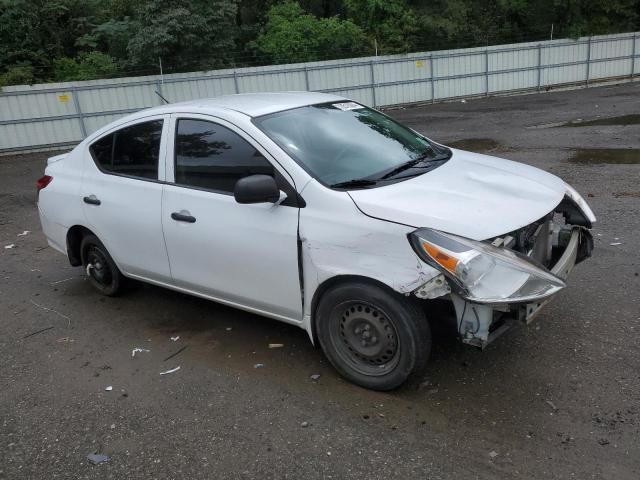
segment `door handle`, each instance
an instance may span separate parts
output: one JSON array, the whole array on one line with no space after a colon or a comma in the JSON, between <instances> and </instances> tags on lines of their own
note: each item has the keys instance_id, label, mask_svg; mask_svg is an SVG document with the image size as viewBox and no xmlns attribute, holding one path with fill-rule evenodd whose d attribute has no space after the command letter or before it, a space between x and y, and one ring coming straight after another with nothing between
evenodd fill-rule
<instances>
[{"instance_id":1,"label":"door handle","mask_svg":"<svg viewBox=\"0 0 640 480\"><path fill-rule=\"evenodd\" d=\"M90 195L92 196L85 196L83 199L84 202L88 204L95 205L100 205L101 203L101 201L94 195Z\"/></svg>"},{"instance_id":2,"label":"door handle","mask_svg":"<svg viewBox=\"0 0 640 480\"><path fill-rule=\"evenodd\" d=\"M194 223L196 222L196 218L192 216L187 213L186 214L179 212L174 212L170 215L173 220L185 222L190 223Z\"/></svg>"}]
</instances>

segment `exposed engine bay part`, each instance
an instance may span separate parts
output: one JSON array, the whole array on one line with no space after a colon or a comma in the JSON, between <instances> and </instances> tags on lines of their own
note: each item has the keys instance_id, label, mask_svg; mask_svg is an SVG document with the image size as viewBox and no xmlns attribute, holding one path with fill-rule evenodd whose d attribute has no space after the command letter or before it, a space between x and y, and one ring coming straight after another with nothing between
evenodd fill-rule
<instances>
[{"instance_id":1,"label":"exposed engine bay part","mask_svg":"<svg viewBox=\"0 0 640 480\"><path fill-rule=\"evenodd\" d=\"M420 299L434 299L445 295L451 292L451 289L444 276L445 275L440 274L427 282L412 292Z\"/></svg>"}]
</instances>

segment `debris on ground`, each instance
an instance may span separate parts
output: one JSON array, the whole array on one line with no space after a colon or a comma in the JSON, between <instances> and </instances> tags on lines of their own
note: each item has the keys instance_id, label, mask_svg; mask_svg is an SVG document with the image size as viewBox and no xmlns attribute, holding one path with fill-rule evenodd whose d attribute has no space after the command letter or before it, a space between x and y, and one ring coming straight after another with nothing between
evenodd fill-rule
<instances>
[{"instance_id":1,"label":"debris on ground","mask_svg":"<svg viewBox=\"0 0 640 480\"><path fill-rule=\"evenodd\" d=\"M60 283L63 283L74 279L77 277L70 277L65 279L49 283L51 284L49 285L56 285Z\"/></svg>"},{"instance_id":2,"label":"debris on ground","mask_svg":"<svg viewBox=\"0 0 640 480\"><path fill-rule=\"evenodd\" d=\"M30 299L30 303L41 309L45 311L54 313L62 318L66 319L68 322L70 327L70 317L67 316L53 309L44 306L37 303Z\"/></svg>"},{"instance_id":3,"label":"debris on ground","mask_svg":"<svg viewBox=\"0 0 640 480\"><path fill-rule=\"evenodd\" d=\"M160 372L160 375L165 375L173 373L179 370L182 367L178 366L174 368L163 372Z\"/></svg>"},{"instance_id":4,"label":"debris on ground","mask_svg":"<svg viewBox=\"0 0 640 480\"><path fill-rule=\"evenodd\" d=\"M15 247L15 244L10 244L8 245L7 245L3 248L7 249L11 249Z\"/></svg>"},{"instance_id":5,"label":"debris on ground","mask_svg":"<svg viewBox=\"0 0 640 480\"><path fill-rule=\"evenodd\" d=\"M25 236L29 234L30 233L31 233L30 231L26 230L25 230L21 233L17 234L17 236Z\"/></svg>"},{"instance_id":6,"label":"debris on ground","mask_svg":"<svg viewBox=\"0 0 640 480\"><path fill-rule=\"evenodd\" d=\"M614 242L609 244L611 245L609 246L617 246L623 244L620 242Z\"/></svg>"},{"instance_id":7,"label":"debris on ground","mask_svg":"<svg viewBox=\"0 0 640 480\"><path fill-rule=\"evenodd\" d=\"M167 357L162 361L167 361L172 358L176 356L185 350L188 346L189 345L185 345L175 352Z\"/></svg>"},{"instance_id":8,"label":"debris on ground","mask_svg":"<svg viewBox=\"0 0 640 480\"><path fill-rule=\"evenodd\" d=\"M107 386L105 389L105 391L112 391L113 389L113 387L111 386Z\"/></svg>"},{"instance_id":9,"label":"debris on ground","mask_svg":"<svg viewBox=\"0 0 640 480\"><path fill-rule=\"evenodd\" d=\"M231 331L232 329L232 327L226 327L226 331Z\"/></svg>"},{"instance_id":10,"label":"debris on ground","mask_svg":"<svg viewBox=\"0 0 640 480\"><path fill-rule=\"evenodd\" d=\"M270 343L268 346L269 349L281 348L284 347L284 344L280 343Z\"/></svg>"},{"instance_id":11,"label":"debris on ground","mask_svg":"<svg viewBox=\"0 0 640 480\"><path fill-rule=\"evenodd\" d=\"M150 350L138 347L132 349L132 357L135 357L136 353L150 352Z\"/></svg>"},{"instance_id":12,"label":"debris on ground","mask_svg":"<svg viewBox=\"0 0 640 480\"><path fill-rule=\"evenodd\" d=\"M259 368L263 368L264 366L264 364L260 363L258 363L254 365L254 368L258 369Z\"/></svg>"},{"instance_id":13,"label":"debris on ground","mask_svg":"<svg viewBox=\"0 0 640 480\"><path fill-rule=\"evenodd\" d=\"M179 340L180 338L180 336L176 336L174 337L170 337L171 341L175 341L174 342Z\"/></svg>"},{"instance_id":14,"label":"debris on ground","mask_svg":"<svg viewBox=\"0 0 640 480\"><path fill-rule=\"evenodd\" d=\"M312 374L310 377L310 378L312 381L316 381L320 379L321 375L319 374Z\"/></svg>"},{"instance_id":15,"label":"debris on ground","mask_svg":"<svg viewBox=\"0 0 640 480\"><path fill-rule=\"evenodd\" d=\"M309 426L309 423L305 421L304 421L301 423L301 427L305 428Z\"/></svg>"},{"instance_id":16,"label":"debris on ground","mask_svg":"<svg viewBox=\"0 0 640 480\"><path fill-rule=\"evenodd\" d=\"M56 340L57 343L70 343L74 342L74 339L70 337L63 337Z\"/></svg>"},{"instance_id":17,"label":"debris on ground","mask_svg":"<svg viewBox=\"0 0 640 480\"><path fill-rule=\"evenodd\" d=\"M87 456L87 460L88 460L95 465L96 465L107 462L109 459L109 457L105 455L92 453Z\"/></svg>"},{"instance_id":18,"label":"debris on ground","mask_svg":"<svg viewBox=\"0 0 640 480\"><path fill-rule=\"evenodd\" d=\"M496 458L498 455L498 453L494 451L490 451L488 455L492 458Z\"/></svg>"},{"instance_id":19,"label":"debris on ground","mask_svg":"<svg viewBox=\"0 0 640 480\"><path fill-rule=\"evenodd\" d=\"M598 442L601 446L605 446L609 444L610 444L609 440L602 438L598 440Z\"/></svg>"},{"instance_id":20,"label":"debris on ground","mask_svg":"<svg viewBox=\"0 0 640 480\"><path fill-rule=\"evenodd\" d=\"M550 400L546 400L545 403L546 403L555 411L559 410L558 409L556 405Z\"/></svg>"},{"instance_id":21,"label":"debris on ground","mask_svg":"<svg viewBox=\"0 0 640 480\"><path fill-rule=\"evenodd\" d=\"M22 339L27 338L38 334L49 330L54 328L54 326L50 326L36 331L26 335Z\"/></svg>"}]
</instances>

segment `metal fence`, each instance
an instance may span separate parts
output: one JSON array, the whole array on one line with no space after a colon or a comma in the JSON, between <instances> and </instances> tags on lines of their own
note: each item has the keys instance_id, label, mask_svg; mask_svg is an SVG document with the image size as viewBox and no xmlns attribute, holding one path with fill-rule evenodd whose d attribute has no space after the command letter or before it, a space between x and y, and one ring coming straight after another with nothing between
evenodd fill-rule
<instances>
[{"instance_id":1,"label":"metal fence","mask_svg":"<svg viewBox=\"0 0 640 480\"><path fill-rule=\"evenodd\" d=\"M564 85L587 85L591 82L628 78L632 78L640 73L640 32L565 40L557 40L475 48L262 67L255 67L191 73L26 86L5 87L0 95L0 153L42 149L52 149L74 144L95 130L125 114L162 103L157 91L172 102L237 93L268 91L307 90L335 93L363 103L380 107L403 104L426 103L456 98L541 90Z\"/></svg>"}]
</instances>

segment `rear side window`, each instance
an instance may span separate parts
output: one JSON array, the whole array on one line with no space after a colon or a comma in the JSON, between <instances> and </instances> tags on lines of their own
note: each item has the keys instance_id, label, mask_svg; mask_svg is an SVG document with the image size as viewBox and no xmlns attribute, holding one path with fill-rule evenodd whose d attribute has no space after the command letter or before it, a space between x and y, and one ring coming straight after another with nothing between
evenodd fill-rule
<instances>
[{"instance_id":1,"label":"rear side window","mask_svg":"<svg viewBox=\"0 0 640 480\"><path fill-rule=\"evenodd\" d=\"M233 193L236 181L241 178L255 174L263 174L274 176L274 170L270 163L250 143L234 132L218 124L204 120L180 119L177 125L175 148L175 183L181 185L195 187L227 193Z\"/></svg>"},{"instance_id":2,"label":"rear side window","mask_svg":"<svg viewBox=\"0 0 640 480\"><path fill-rule=\"evenodd\" d=\"M112 173L135 177L158 180L158 163L163 123L162 119L153 121L141 123L124 128L102 138L91 145L90 151L99 168L107 173Z\"/></svg>"}]
</instances>

